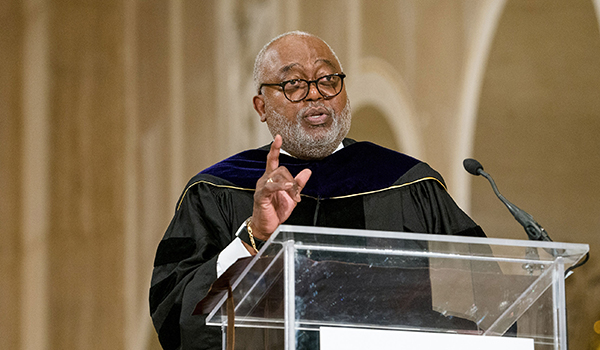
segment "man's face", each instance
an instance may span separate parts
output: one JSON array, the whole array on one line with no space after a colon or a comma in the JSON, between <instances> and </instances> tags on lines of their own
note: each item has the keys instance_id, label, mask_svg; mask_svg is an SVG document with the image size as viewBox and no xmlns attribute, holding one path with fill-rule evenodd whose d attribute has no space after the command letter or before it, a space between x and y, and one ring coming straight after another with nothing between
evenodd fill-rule
<instances>
[{"instance_id":1,"label":"man's face","mask_svg":"<svg viewBox=\"0 0 600 350\"><path fill-rule=\"evenodd\" d=\"M350 105L344 87L338 95L332 98L325 98L317 90L315 84L311 84L307 98L298 102L292 102L287 99L280 87L266 86L262 88L263 94L254 97L254 106L261 117L261 121L266 122L272 135L280 134L283 139L283 149L300 159L321 159L332 153L346 135L350 127ZM338 61L324 42L313 37L291 35L282 38L272 44L265 56L262 67L263 71L263 83L278 83L293 79L315 80L323 76L341 72Z\"/></svg>"}]
</instances>

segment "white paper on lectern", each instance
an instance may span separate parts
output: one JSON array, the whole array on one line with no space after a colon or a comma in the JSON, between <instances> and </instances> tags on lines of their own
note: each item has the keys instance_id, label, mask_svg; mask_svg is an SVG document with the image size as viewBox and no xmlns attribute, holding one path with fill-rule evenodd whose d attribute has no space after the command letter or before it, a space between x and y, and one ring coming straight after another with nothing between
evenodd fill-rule
<instances>
[{"instance_id":1,"label":"white paper on lectern","mask_svg":"<svg viewBox=\"0 0 600 350\"><path fill-rule=\"evenodd\" d=\"M320 327L320 350L361 350L368 349L389 350L393 349L412 350L479 350L483 349L490 350L534 350L534 339L524 338L466 335L460 334L418 332L381 330L333 327Z\"/></svg>"}]
</instances>

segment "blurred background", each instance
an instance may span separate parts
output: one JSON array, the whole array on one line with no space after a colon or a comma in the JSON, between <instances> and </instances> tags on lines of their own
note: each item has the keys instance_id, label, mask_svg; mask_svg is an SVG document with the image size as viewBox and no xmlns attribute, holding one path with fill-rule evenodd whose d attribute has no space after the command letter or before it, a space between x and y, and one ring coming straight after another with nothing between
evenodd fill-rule
<instances>
[{"instance_id":1,"label":"blurred background","mask_svg":"<svg viewBox=\"0 0 600 350\"><path fill-rule=\"evenodd\" d=\"M600 350L600 237L600 0L301 0L155 0L1 0L0 7L0 349L159 349L148 311L148 289L155 249L171 218L177 198L189 178L207 166L238 151L268 143L271 137L252 108L252 64L259 49L276 34L297 29L314 33L328 42L340 57L347 77L346 85L353 109L352 138L373 141L423 159L443 174L454 198L484 229L489 237L526 239L525 233L494 195L485 179L472 177L461 168L466 156L480 160L509 200L531 213L555 241L589 243L591 260L566 281L570 349Z\"/></svg>"}]
</instances>

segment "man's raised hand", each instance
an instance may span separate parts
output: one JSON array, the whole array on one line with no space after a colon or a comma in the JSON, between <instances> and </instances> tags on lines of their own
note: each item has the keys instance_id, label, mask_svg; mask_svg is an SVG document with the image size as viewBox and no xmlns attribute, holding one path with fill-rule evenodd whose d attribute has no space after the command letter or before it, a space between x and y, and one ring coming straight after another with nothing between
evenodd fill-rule
<instances>
[{"instance_id":1,"label":"man's raised hand","mask_svg":"<svg viewBox=\"0 0 600 350\"><path fill-rule=\"evenodd\" d=\"M297 203L301 201L300 193L311 175L311 170L307 169L303 170L294 178L286 167L279 166L279 156L282 143L281 135L277 135L271 146L270 150L267 156L266 169L262 177L257 181L251 225L253 235L260 240L267 240L280 224L284 222L291 214Z\"/></svg>"}]
</instances>

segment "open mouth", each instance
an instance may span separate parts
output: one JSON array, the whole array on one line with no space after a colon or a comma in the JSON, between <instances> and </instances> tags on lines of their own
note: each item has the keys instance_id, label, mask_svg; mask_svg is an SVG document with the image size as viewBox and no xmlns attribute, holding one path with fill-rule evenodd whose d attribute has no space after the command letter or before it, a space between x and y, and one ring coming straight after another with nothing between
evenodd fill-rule
<instances>
[{"instance_id":1,"label":"open mouth","mask_svg":"<svg viewBox=\"0 0 600 350\"><path fill-rule=\"evenodd\" d=\"M326 108L322 107L314 107L316 108L311 108L305 112L303 117L305 121L309 124L314 126L321 125L326 123L330 117L330 115Z\"/></svg>"}]
</instances>

